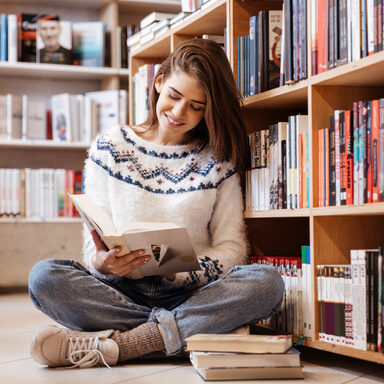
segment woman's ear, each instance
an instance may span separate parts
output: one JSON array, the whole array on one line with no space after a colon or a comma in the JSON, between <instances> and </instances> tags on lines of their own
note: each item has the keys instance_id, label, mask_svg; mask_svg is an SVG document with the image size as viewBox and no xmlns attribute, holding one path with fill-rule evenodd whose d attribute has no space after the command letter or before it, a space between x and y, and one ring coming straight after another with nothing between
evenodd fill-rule
<instances>
[{"instance_id":1,"label":"woman's ear","mask_svg":"<svg viewBox=\"0 0 384 384\"><path fill-rule=\"evenodd\" d=\"M162 74L160 74L160 75L156 77L155 83L155 87L156 91L160 94L162 88L164 75Z\"/></svg>"}]
</instances>

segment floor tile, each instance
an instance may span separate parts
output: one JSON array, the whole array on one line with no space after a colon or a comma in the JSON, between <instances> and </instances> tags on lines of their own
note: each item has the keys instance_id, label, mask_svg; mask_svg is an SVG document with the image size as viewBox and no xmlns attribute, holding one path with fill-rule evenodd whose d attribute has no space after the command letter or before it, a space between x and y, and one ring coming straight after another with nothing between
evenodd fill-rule
<instances>
[{"instance_id":1,"label":"floor tile","mask_svg":"<svg viewBox=\"0 0 384 384\"><path fill-rule=\"evenodd\" d=\"M34 361L29 354L29 347L33 334L42 326L55 323L35 308L26 294L0 295L0 383L9 384L116 384L200 384L205 383L186 359L141 359L109 369L105 368L77 369L72 370L64 369L51 369L43 367ZM365 384L384 383L384 367L380 365L308 348L301 347L305 380L268 380L267 384L275 384L279 383L292 384L312 383L341 384L349 383L358 384ZM244 381L214 382L220 384L244 384ZM259 384L263 382L259 380L245 382Z\"/></svg>"}]
</instances>

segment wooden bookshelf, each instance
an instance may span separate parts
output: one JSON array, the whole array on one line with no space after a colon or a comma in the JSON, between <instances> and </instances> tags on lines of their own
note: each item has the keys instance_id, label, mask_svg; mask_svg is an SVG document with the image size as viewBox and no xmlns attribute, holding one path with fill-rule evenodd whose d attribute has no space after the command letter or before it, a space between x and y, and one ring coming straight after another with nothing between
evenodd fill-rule
<instances>
[{"instance_id":1,"label":"wooden bookshelf","mask_svg":"<svg viewBox=\"0 0 384 384\"><path fill-rule=\"evenodd\" d=\"M252 252L257 255L300 255L300 245L311 245L311 267L313 299L310 308L314 322L311 337L305 340L303 344L314 348L384 364L384 355L378 352L363 351L352 348L325 343L318 340L316 284L315 272L318 264L350 263L349 254L351 249L376 248L380 245L384 245L384 203L367 204L358 206L318 207L318 156L317 131L328 126L330 115L337 109L351 109L353 101L368 100L384 96L384 51L327 71L318 75L310 76L311 58L310 40L308 37L308 78L297 83L270 90L245 99L243 103L243 113L248 133L268 128L269 124L287 120L288 116L301 113L309 115L310 157L310 207L305 209L257 211L245 211L244 216L246 221ZM224 34L224 28L228 29L229 43L229 60L237 80L237 37L248 34L249 30L249 17L264 9L281 9L282 1L212 0L209 6L192 16L183 23L170 30L166 36L134 51L131 55L131 78L137 71L139 66L146 63L157 63L183 41L205 34ZM307 4L308 16L308 31L310 31L310 0ZM130 100L130 110L133 111L132 94Z\"/></svg>"},{"instance_id":2,"label":"wooden bookshelf","mask_svg":"<svg viewBox=\"0 0 384 384\"><path fill-rule=\"evenodd\" d=\"M111 36L111 67L94 67L18 62L14 63L0 62L0 94L4 95L8 93L19 95L25 94L48 100L52 95L62 93L79 94L92 91L128 89L130 70L119 68L117 61L117 27L138 23L143 18L153 11L180 13L180 2L176 0L63 0L59 2L48 0L0 0L0 13L10 14L27 13L51 13L58 14L62 20L77 21L104 21ZM0 218L0 241L2 245L0 252L0 287L27 286L29 271L38 260L51 257L80 259L82 246L81 235L82 225L80 219L66 218L44 219ZM87 155L88 144L78 143L59 143L47 141L0 140L0 168L49 168L82 169Z\"/></svg>"}]
</instances>

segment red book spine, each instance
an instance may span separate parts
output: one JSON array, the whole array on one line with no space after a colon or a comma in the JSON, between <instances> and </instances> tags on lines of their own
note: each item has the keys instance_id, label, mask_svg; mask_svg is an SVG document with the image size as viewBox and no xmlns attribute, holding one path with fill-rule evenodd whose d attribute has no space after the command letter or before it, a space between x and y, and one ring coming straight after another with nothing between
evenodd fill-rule
<instances>
[{"instance_id":1,"label":"red book spine","mask_svg":"<svg viewBox=\"0 0 384 384\"><path fill-rule=\"evenodd\" d=\"M354 202L353 197L353 171L354 173L353 164L353 135L351 129L351 110L347 110L345 113L345 135L346 157L346 168L347 182L346 186L347 200L346 205L353 205Z\"/></svg>"},{"instance_id":2,"label":"red book spine","mask_svg":"<svg viewBox=\"0 0 384 384\"><path fill-rule=\"evenodd\" d=\"M68 196L68 193L73 195L74 191L74 179L73 170L66 170L65 185L65 191L66 189L65 198L65 212L66 212L65 216L70 217L74 216L73 215L73 204Z\"/></svg>"},{"instance_id":3,"label":"red book spine","mask_svg":"<svg viewBox=\"0 0 384 384\"><path fill-rule=\"evenodd\" d=\"M324 177L325 193L325 197L324 206L329 206L330 204L330 182L329 161L329 128L325 128L325 143L324 147L325 167Z\"/></svg>"},{"instance_id":4,"label":"red book spine","mask_svg":"<svg viewBox=\"0 0 384 384\"><path fill-rule=\"evenodd\" d=\"M372 202L374 203L379 201L379 184L378 180L379 170L379 163L378 159L379 153L379 123L380 125L379 116L379 100L377 99L372 101L371 116L372 114L372 123L371 138L372 136L371 145L371 158L372 180Z\"/></svg>"}]
</instances>

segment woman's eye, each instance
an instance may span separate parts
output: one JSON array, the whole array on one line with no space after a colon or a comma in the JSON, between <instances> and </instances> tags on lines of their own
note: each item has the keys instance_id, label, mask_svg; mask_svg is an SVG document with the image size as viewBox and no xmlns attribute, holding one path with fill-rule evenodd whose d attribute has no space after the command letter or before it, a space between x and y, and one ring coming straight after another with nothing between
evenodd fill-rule
<instances>
[{"instance_id":1,"label":"woman's eye","mask_svg":"<svg viewBox=\"0 0 384 384\"><path fill-rule=\"evenodd\" d=\"M173 100L178 100L178 97L176 96L174 96L170 94L169 93L169 97Z\"/></svg>"},{"instance_id":2,"label":"woman's eye","mask_svg":"<svg viewBox=\"0 0 384 384\"><path fill-rule=\"evenodd\" d=\"M191 104L191 108L195 111L200 111L203 109L200 107L196 107L192 105Z\"/></svg>"}]
</instances>

